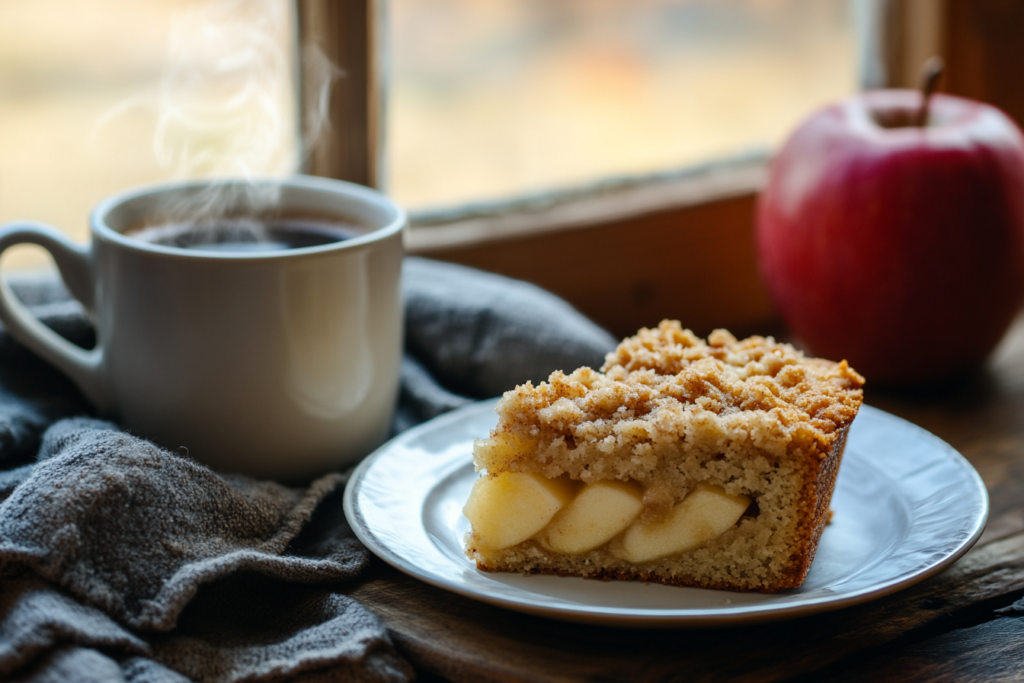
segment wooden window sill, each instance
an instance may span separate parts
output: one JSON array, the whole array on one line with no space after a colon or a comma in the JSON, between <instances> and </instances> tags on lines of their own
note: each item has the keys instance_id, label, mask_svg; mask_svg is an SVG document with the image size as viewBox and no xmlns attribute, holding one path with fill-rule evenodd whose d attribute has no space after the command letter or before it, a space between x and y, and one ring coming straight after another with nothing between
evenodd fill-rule
<instances>
[{"instance_id":1,"label":"wooden window sill","mask_svg":"<svg viewBox=\"0 0 1024 683\"><path fill-rule=\"evenodd\" d=\"M756 154L681 172L602 182L584 190L540 195L503 204L472 206L450 211L414 214L407 242L408 253L459 263L529 281L560 295L618 337L634 333L639 327L656 325L662 318L676 318L702 336L717 327L726 327L738 334L777 332L777 318L758 275L753 235L753 220L756 195L766 176L767 154Z\"/></svg>"}]
</instances>

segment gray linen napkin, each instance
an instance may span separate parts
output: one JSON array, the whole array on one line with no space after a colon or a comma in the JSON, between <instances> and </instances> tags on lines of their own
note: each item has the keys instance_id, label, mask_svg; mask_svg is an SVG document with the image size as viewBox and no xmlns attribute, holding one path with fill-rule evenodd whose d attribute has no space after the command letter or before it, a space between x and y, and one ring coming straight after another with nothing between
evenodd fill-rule
<instances>
[{"instance_id":1,"label":"gray linen napkin","mask_svg":"<svg viewBox=\"0 0 1024 683\"><path fill-rule=\"evenodd\" d=\"M340 507L346 474L329 474L300 489L213 471L121 431L116 424L89 417L89 407L69 381L0 332L0 679L22 681L403 681L414 676L374 615L341 592L369 566L369 554L352 536ZM409 258L405 266L406 348L394 433L476 399L490 397L527 380L541 381L554 369L600 364L615 341L564 302L531 285L461 267ZM20 298L47 324L76 343L89 347L94 337L88 319L55 278L43 275L13 283Z\"/></svg>"}]
</instances>

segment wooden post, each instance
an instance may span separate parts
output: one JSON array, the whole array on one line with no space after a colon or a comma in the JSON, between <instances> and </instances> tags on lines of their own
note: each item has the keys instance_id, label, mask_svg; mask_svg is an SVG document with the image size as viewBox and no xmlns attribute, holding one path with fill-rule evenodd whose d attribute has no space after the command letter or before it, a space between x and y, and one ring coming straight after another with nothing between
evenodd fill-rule
<instances>
[{"instance_id":1,"label":"wooden post","mask_svg":"<svg viewBox=\"0 0 1024 683\"><path fill-rule=\"evenodd\" d=\"M1024 42L1021 38L1024 27L1024 4L1010 0L949 0L949 18L947 25L946 91L995 105L1014 118L1019 125L1024 126L1024 91L1020 85L1024 80Z\"/></svg>"},{"instance_id":2,"label":"wooden post","mask_svg":"<svg viewBox=\"0 0 1024 683\"><path fill-rule=\"evenodd\" d=\"M382 93L380 48L382 0L296 0L299 53L299 90L302 145L305 152L303 169L306 173L345 180L373 187L382 185ZM329 75L329 68L316 51L336 67L333 79ZM317 130L316 122L320 115L325 115L324 125ZM329 82L330 92L322 91Z\"/></svg>"},{"instance_id":3,"label":"wooden post","mask_svg":"<svg viewBox=\"0 0 1024 683\"><path fill-rule=\"evenodd\" d=\"M868 29L876 33L871 37L870 47L879 51L881 73L866 84L870 87L908 88L914 89L918 87L923 65L932 56L944 57L946 52L945 34L949 0L873 0L873 11L877 13L879 21Z\"/></svg>"},{"instance_id":4,"label":"wooden post","mask_svg":"<svg viewBox=\"0 0 1024 683\"><path fill-rule=\"evenodd\" d=\"M1020 37L1024 32L1024 3L1014 0L872 0L871 8L879 14L878 53L884 77L868 84L873 87L897 87L916 88L922 66L928 57L939 54L945 60L945 74L939 90L993 104L1014 118L1019 125L1024 126L1024 90L1019 86L1024 79L1024 42Z\"/></svg>"}]
</instances>

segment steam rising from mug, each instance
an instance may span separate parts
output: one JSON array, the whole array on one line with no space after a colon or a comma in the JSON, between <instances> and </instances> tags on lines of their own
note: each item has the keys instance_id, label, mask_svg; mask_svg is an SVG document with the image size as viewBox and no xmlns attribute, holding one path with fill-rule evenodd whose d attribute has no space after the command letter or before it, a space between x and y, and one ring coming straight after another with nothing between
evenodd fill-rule
<instances>
[{"instance_id":1,"label":"steam rising from mug","mask_svg":"<svg viewBox=\"0 0 1024 683\"><path fill-rule=\"evenodd\" d=\"M98 125L106 124L126 110L141 106L155 109L158 119L152 148L159 166L175 178L247 179L295 173L304 153L296 141L300 129L307 144L326 128L330 86L341 73L315 46L305 48L305 76L320 94L305 111L305 121L298 121L296 71L291 57L294 21L291 3L286 0L213 0L179 14L171 27L162 76L155 92L129 100L105 115ZM262 183L210 183L201 194L189 196L187 204L161 206L159 212L166 218L199 226L214 223L228 212L262 213L278 204L279 187Z\"/></svg>"}]
</instances>

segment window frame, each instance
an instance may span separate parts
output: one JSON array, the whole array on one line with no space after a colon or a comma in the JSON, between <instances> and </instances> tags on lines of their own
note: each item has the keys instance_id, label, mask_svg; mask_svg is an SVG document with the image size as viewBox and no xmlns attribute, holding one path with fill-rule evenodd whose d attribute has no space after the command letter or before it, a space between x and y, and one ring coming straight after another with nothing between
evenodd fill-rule
<instances>
[{"instance_id":1,"label":"window frame","mask_svg":"<svg viewBox=\"0 0 1024 683\"><path fill-rule=\"evenodd\" d=\"M714 327L729 327L738 333L779 331L779 321L758 275L753 230L756 197L766 177L771 155L763 152L666 173L606 180L573 191L548 193L501 202L413 214L406 244L408 253L467 265L530 281L561 296L616 335L626 335L668 316L704 335ZM384 118L386 49L386 0L295 0L300 50L314 43L347 74L335 84L331 99L331 131L311 148L306 172L348 180L386 190ZM867 36L862 80L873 87L908 86L916 65L932 52L946 55L950 28L961 33L971 29L948 19L952 11L963 13L966 0L863 0L874 34ZM300 101L308 104L320 94L309 90L307 79L300 78Z\"/></svg>"}]
</instances>

